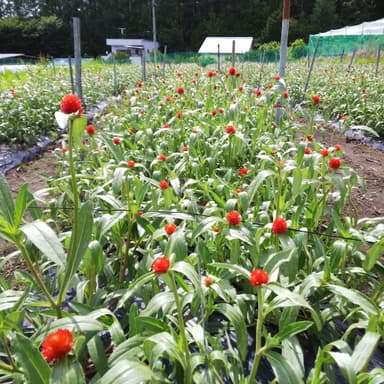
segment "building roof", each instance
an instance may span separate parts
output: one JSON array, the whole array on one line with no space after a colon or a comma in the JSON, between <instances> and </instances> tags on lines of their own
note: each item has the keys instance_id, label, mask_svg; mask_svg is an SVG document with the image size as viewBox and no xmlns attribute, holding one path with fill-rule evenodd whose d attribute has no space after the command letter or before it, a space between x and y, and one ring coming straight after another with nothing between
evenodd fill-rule
<instances>
[{"instance_id":1,"label":"building roof","mask_svg":"<svg viewBox=\"0 0 384 384\"><path fill-rule=\"evenodd\" d=\"M127 39L121 38L107 38L106 41L106 45L110 46L131 47L136 47L144 46L144 43L152 43L153 45L153 41L151 40L140 38Z\"/></svg>"},{"instance_id":2,"label":"building roof","mask_svg":"<svg viewBox=\"0 0 384 384\"><path fill-rule=\"evenodd\" d=\"M351 26L346 26L342 28L332 30L312 36L325 36L348 35L369 35L384 34L384 18L378 20L369 22L364 22L360 24Z\"/></svg>"},{"instance_id":3,"label":"building roof","mask_svg":"<svg viewBox=\"0 0 384 384\"><path fill-rule=\"evenodd\" d=\"M200 48L198 52L201 53L218 53L218 45L220 45L220 53L228 54L232 53L232 45L235 40L235 53L243 53L247 52L251 50L253 38L251 37L225 37L213 36L209 36L205 38L205 39Z\"/></svg>"},{"instance_id":4,"label":"building roof","mask_svg":"<svg viewBox=\"0 0 384 384\"><path fill-rule=\"evenodd\" d=\"M17 57L24 56L24 54L16 53L0 53L0 60L3 59L7 59Z\"/></svg>"}]
</instances>

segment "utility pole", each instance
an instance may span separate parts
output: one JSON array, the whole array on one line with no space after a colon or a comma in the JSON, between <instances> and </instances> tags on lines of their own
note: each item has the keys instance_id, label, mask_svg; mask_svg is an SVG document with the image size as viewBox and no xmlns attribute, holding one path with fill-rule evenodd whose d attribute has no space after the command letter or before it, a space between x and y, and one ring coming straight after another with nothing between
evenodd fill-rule
<instances>
[{"instance_id":1,"label":"utility pole","mask_svg":"<svg viewBox=\"0 0 384 384\"><path fill-rule=\"evenodd\" d=\"M287 55L288 35L289 28L290 8L290 0L283 0L283 12L281 34L280 53L279 74L280 78L284 78L285 74L286 59ZM283 91L284 86L281 81L279 84L280 95L278 99L278 103L279 105L276 111L276 123L280 124L281 119L282 111L281 105L282 101L281 95Z\"/></svg>"},{"instance_id":2,"label":"utility pole","mask_svg":"<svg viewBox=\"0 0 384 384\"><path fill-rule=\"evenodd\" d=\"M81 56L80 33L80 19L77 17L73 17L73 26L74 44L75 66L76 71L75 75L76 81L76 93L79 98L82 99L82 87L81 64Z\"/></svg>"},{"instance_id":3,"label":"utility pole","mask_svg":"<svg viewBox=\"0 0 384 384\"><path fill-rule=\"evenodd\" d=\"M156 29L156 25L155 4L155 0L152 0L152 18L153 36L153 45L154 61L155 67L157 63L157 44Z\"/></svg>"}]
</instances>

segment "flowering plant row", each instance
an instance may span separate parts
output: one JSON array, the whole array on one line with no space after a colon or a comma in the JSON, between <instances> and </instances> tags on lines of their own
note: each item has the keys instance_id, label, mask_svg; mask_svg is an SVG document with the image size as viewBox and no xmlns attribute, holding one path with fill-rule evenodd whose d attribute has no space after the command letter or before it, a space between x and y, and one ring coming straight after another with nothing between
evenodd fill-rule
<instances>
[{"instance_id":1,"label":"flowering plant row","mask_svg":"<svg viewBox=\"0 0 384 384\"><path fill-rule=\"evenodd\" d=\"M120 102L112 105L90 125L86 125L83 102L71 94L62 98L60 123L67 122L68 133L57 150L58 172L46 189L31 195L25 185L14 200L4 178L0 178L0 236L15 244L28 269L17 274L17 282L27 288L23 291L14 289L12 282L2 281L0 313L4 328L0 369L5 378L36 383L75 381L79 383L250 383L276 380L281 383L380 382L384 370L370 365L372 354L377 353L383 332L382 266L379 259L384 247L382 221L357 218L350 200L351 191L360 180L344 162L342 146L337 143L328 148L316 139L313 115L321 108L322 96L307 96L308 121L300 127L291 114L283 80L271 77L271 86L256 90L236 67L221 73L178 66L166 79L154 78L124 91ZM278 107L283 113L279 125L275 120Z\"/></svg>"}]
</instances>

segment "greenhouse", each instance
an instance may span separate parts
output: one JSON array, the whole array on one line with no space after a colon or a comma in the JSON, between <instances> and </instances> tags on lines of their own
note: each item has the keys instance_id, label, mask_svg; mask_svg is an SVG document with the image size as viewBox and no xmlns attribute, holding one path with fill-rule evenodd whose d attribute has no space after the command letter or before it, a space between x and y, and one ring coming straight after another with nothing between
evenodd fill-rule
<instances>
[{"instance_id":1,"label":"greenhouse","mask_svg":"<svg viewBox=\"0 0 384 384\"><path fill-rule=\"evenodd\" d=\"M362 51L369 54L376 53L379 47L383 48L384 42L384 18L375 21L367 22L351 26L346 26L342 28L332 30L314 35L310 35L309 40L309 52L312 54L317 43L319 40L318 55L323 56L337 56L350 53Z\"/></svg>"}]
</instances>

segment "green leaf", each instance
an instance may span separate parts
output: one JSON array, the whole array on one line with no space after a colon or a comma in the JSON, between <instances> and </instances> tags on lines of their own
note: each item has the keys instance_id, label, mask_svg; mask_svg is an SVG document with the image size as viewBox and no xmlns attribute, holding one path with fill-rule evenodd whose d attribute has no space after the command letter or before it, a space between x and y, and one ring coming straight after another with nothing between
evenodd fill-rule
<instances>
[{"instance_id":1,"label":"green leaf","mask_svg":"<svg viewBox=\"0 0 384 384\"><path fill-rule=\"evenodd\" d=\"M287 325L277 333L274 337L275 338L279 341L305 331L313 325L313 321L296 321L298 322L291 323Z\"/></svg>"},{"instance_id":2,"label":"green leaf","mask_svg":"<svg viewBox=\"0 0 384 384\"><path fill-rule=\"evenodd\" d=\"M12 348L17 362L26 377L28 383L33 384L48 384L51 370L47 362L45 361L40 352L33 344L31 340L20 334L14 334L11 340Z\"/></svg>"},{"instance_id":3,"label":"green leaf","mask_svg":"<svg viewBox=\"0 0 384 384\"><path fill-rule=\"evenodd\" d=\"M200 297L202 297L202 291L200 278L192 265L183 261L181 261L176 263L170 268L173 272L174 271L178 272L184 275L193 285L199 296Z\"/></svg>"},{"instance_id":4,"label":"green leaf","mask_svg":"<svg viewBox=\"0 0 384 384\"><path fill-rule=\"evenodd\" d=\"M328 351L329 355L331 355L334 360L339 367L342 373L346 378L347 379L349 384L356 384L357 380L355 372L353 366L352 360L350 355L344 352L338 352Z\"/></svg>"},{"instance_id":5,"label":"green leaf","mask_svg":"<svg viewBox=\"0 0 384 384\"><path fill-rule=\"evenodd\" d=\"M164 252L164 255L169 258L172 253L174 253L177 261L180 261L185 259L188 253L188 250L186 240L183 232L181 231L177 231L171 235L167 244L166 248Z\"/></svg>"},{"instance_id":6,"label":"green leaf","mask_svg":"<svg viewBox=\"0 0 384 384\"><path fill-rule=\"evenodd\" d=\"M101 339L99 335L95 335L87 344L87 347L90 357L94 364L96 368L98 374L103 375L108 369L108 363L105 348Z\"/></svg>"},{"instance_id":7,"label":"green leaf","mask_svg":"<svg viewBox=\"0 0 384 384\"><path fill-rule=\"evenodd\" d=\"M381 337L380 334L372 332L366 332L365 334L356 346L352 354L352 364L353 368L356 373L360 372L366 369L371 358L376 349Z\"/></svg>"},{"instance_id":8,"label":"green leaf","mask_svg":"<svg viewBox=\"0 0 384 384\"><path fill-rule=\"evenodd\" d=\"M155 378L153 373L151 369L147 366L143 364L136 361L120 360L98 380L95 384L141 384L144 382L149 382Z\"/></svg>"},{"instance_id":9,"label":"green leaf","mask_svg":"<svg viewBox=\"0 0 384 384\"><path fill-rule=\"evenodd\" d=\"M112 141L112 138L109 137L103 133L102 132L99 136L108 149L109 149L117 163L124 161L124 157L123 153L121 149L121 142L119 145L115 145Z\"/></svg>"},{"instance_id":10,"label":"green leaf","mask_svg":"<svg viewBox=\"0 0 384 384\"><path fill-rule=\"evenodd\" d=\"M63 267L65 263L66 259L66 255L63 247L60 241L53 230L44 222L40 220L37 220L32 222L21 227L21 229L29 240L50 260L54 262L57 265Z\"/></svg>"},{"instance_id":11,"label":"green leaf","mask_svg":"<svg viewBox=\"0 0 384 384\"><path fill-rule=\"evenodd\" d=\"M304 383L302 378L299 374L299 372L295 372L289 363L281 355L276 352L266 350L264 354L268 361L271 365L278 383L291 384L299 384Z\"/></svg>"},{"instance_id":12,"label":"green leaf","mask_svg":"<svg viewBox=\"0 0 384 384\"><path fill-rule=\"evenodd\" d=\"M339 295L343 297L354 304L361 307L365 312L378 316L379 311L375 303L371 301L368 297L361 293L350 288L346 288L338 285L328 284L327 286L334 294Z\"/></svg>"},{"instance_id":13,"label":"green leaf","mask_svg":"<svg viewBox=\"0 0 384 384\"><path fill-rule=\"evenodd\" d=\"M248 336L247 329L244 317L242 313L239 308L239 307L224 303L221 303L214 306L215 309L229 319L233 327L234 327L237 339L237 347L239 351L241 360L244 361L246 357L247 352L247 348Z\"/></svg>"},{"instance_id":14,"label":"green leaf","mask_svg":"<svg viewBox=\"0 0 384 384\"><path fill-rule=\"evenodd\" d=\"M72 133L75 144L77 146L80 148L84 147L83 146L82 137L86 128L87 124L87 116L84 114L72 120Z\"/></svg>"},{"instance_id":15,"label":"green leaf","mask_svg":"<svg viewBox=\"0 0 384 384\"><path fill-rule=\"evenodd\" d=\"M16 202L14 216L14 226L17 228L20 224L23 216L25 212L27 206L28 190L28 185L24 184L19 190L16 198Z\"/></svg>"},{"instance_id":16,"label":"green leaf","mask_svg":"<svg viewBox=\"0 0 384 384\"><path fill-rule=\"evenodd\" d=\"M0 173L0 215L4 217L8 222L8 223L13 224L14 222L14 212L15 208L10 188L4 175Z\"/></svg>"},{"instance_id":17,"label":"green leaf","mask_svg":"<svg viewBox=\"0 0 384 384\"><path fill-rule=\"evenodd\" d=\"M254 200L257 190L267 177L274 175L274 172L270 170L263 170L259 172L258 172L257 176L251 183L248 187L247 190L249 197L249 202L251 202Z\"/></svg>"},{"instance_id":18,"label":"green leaf","mask_svg":"<svg viewBox=\"0 0 384 384\"><path fill-rule=\"evenodd\" d=\"M384 251L384 237L381 239L370 248L367 253L367 256L364 262L364 268L366 271L370 271L374 266L377 260L383 255Z\"/></svg>"},{"instance_id":19,"label":"green leaf","mask_svg":"<svg viewBox=\"0 0 384 384\"><path fill-rule=\"evenodd\" d=\"M86 380L82 366L76 358L72 356L67 356L55 362L52 370L52 374L49 383L52 384L85 384Z\"/></svg>"},{"instance_id":20,"label":"green leaf","mask_svg":"<svg viewBox=\"0 0 384 384\"><path fill-rule=\"evenodd\" d=\"M215 268L220 268L227 269L231 271L241 275L242 276L246 279L249 280L250 274L250 272L246 269L238 265L234 265L225 263L212 263L209 265Z\"/></svg>"}]
</instances>

